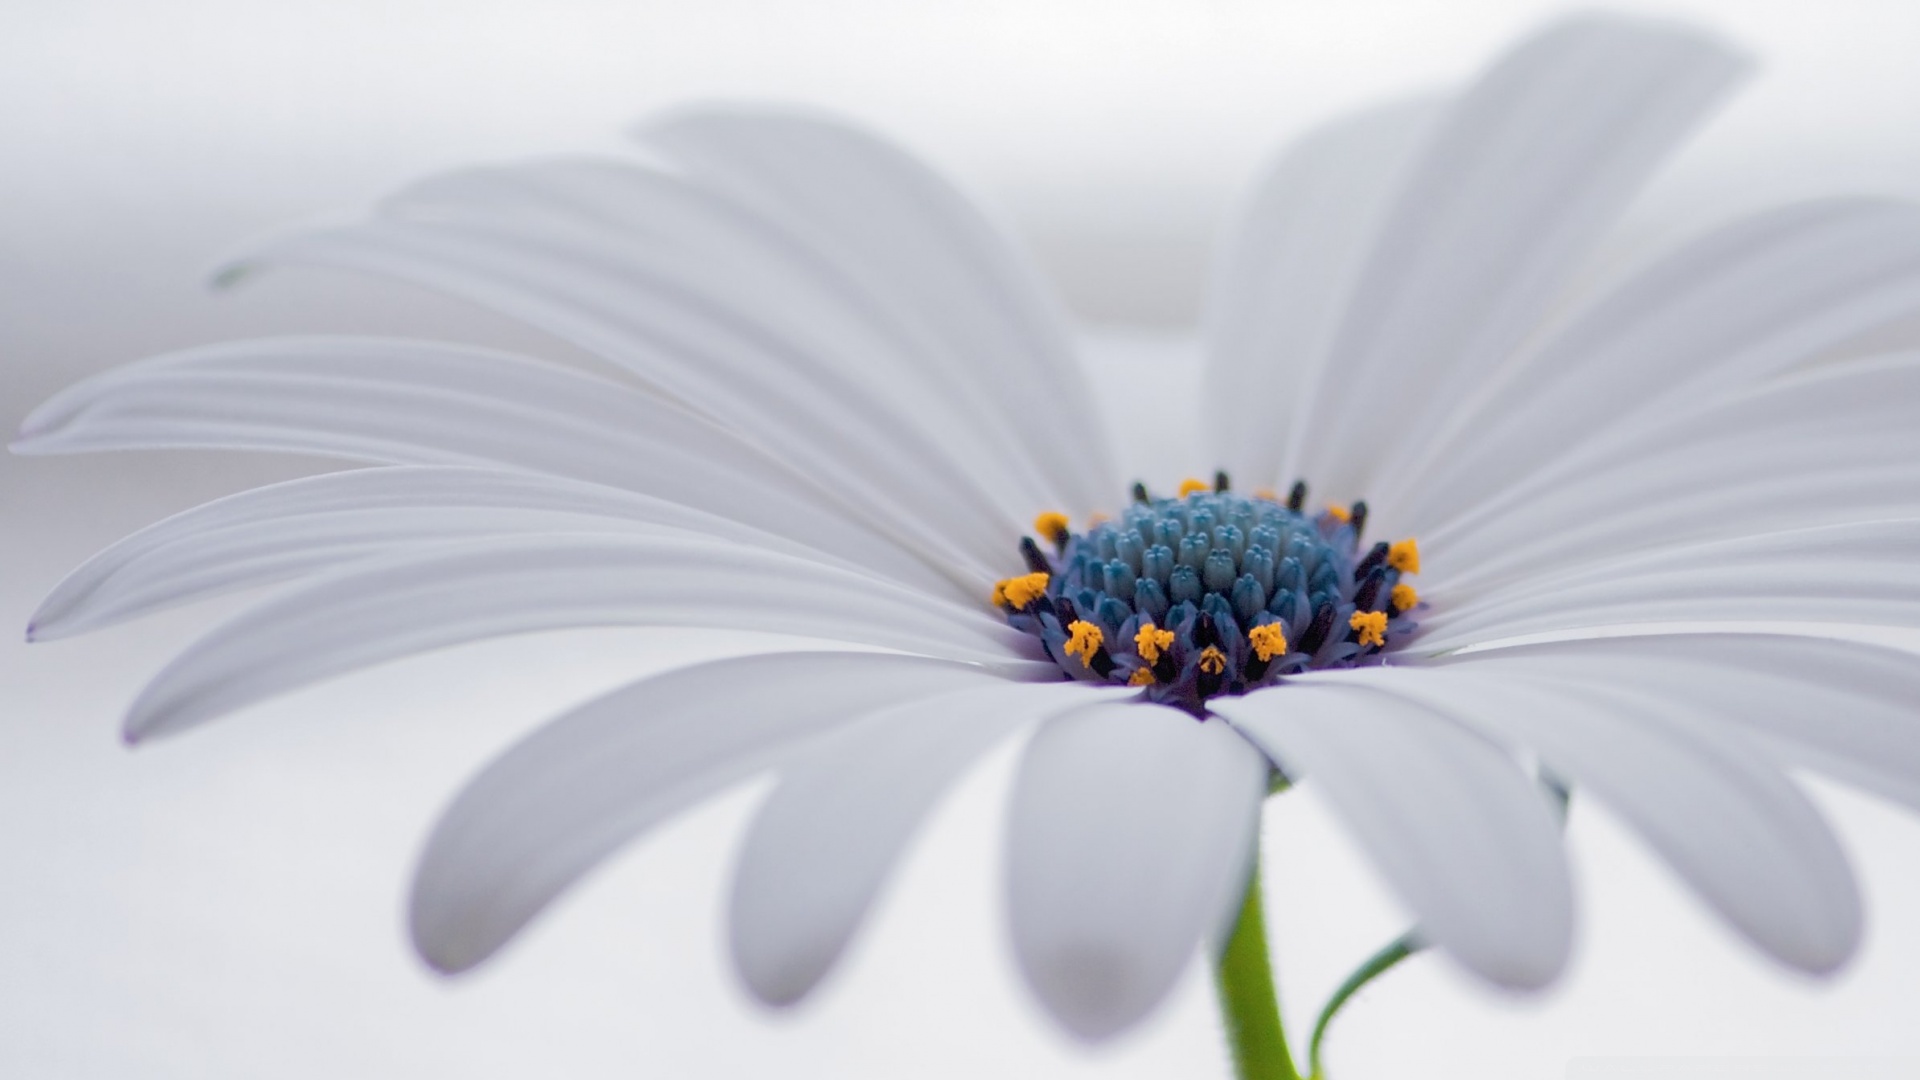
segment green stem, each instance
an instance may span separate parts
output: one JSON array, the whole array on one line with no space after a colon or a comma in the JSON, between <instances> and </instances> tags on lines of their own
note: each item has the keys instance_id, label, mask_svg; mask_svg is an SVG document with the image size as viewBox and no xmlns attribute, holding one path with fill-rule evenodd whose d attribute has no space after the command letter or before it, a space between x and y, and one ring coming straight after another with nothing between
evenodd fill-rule
<instances>
[{"instance_id":1,"label":"green stem","mask_svg":"<svg viewBox=\"0 0 1920 1080\"><path fill-rule=\"evenodd\" d=\"M1288 1048L1280 1013L1264 926L1259 865L1255 860L1236 925L1216 968L1216 982L1238 1080L1300 1080Z\"/></svg>"},{"instance_id":2,"label":"green stem","mask_svg":"<svg viewBox=\"0 0 1920 1080\"><path fill-rule=\"evenodd\" d=\"M1344 982L1324 1006L1311 1035L1308 1054L1311 1080L1323 1080L1325 1075L1321 1059L1321 1046L1328 1027L1334 1017L1353 994L1370 982L1424 947L1414 931L1409 931L1373 955Z\"/></svg>"}]
</instances>

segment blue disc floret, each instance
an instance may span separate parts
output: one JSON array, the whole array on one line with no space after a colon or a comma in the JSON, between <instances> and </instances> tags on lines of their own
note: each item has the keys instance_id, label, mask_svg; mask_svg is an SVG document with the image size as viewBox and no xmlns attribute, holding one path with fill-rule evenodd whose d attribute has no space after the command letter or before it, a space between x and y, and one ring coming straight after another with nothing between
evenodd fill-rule
<instances>
[{"instance_id":1,"label":"blue disc floret","mask_svg":"<svg viewBox=\"0 0 1920 1080\"><path fill-rule=\"evenodd\" d=\"M1419 549L1413 539L1360 546L1367 515L1365 502L1306 512L1307 485L1296 482L1284 500L1267 491L1247 497L1231 491L1226 473L1216 473L1213 484L1188 479L1173 497L1154 497L1142 483L1117 519L1098 520L1078 533L1059 512L1041 513L1034 526L1051 554L1030 536L1019 544L1026 573L997 583L992 599L1013 626L1038 638L1066 676L1083 681L1137 686L1148 699L1203 713L1205 699L1274 685L1290 673L1369 662L1411 633L1419 595L1401 578L1419 571Z\"/></svg>"}]
</instances>

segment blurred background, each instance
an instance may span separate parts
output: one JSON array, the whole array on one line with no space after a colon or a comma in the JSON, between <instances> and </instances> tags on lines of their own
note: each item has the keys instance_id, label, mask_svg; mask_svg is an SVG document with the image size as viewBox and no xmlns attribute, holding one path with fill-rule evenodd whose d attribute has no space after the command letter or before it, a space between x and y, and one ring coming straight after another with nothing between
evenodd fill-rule
<instances>
[{"instance_id":1,"label":"blurred background","mask_svg":"<svg viewBox=\"0 0 1920 1080\"><path fill-rule=\"evenodd\" d=\"M223 250L288 220L350 208L416 176L459 163L619 147L622 128L650 110L689 99L774 97L856 114L905 140L981 195L1032 250L1087 329L1095 370L1179 354L1222 224L1252 172L1289 137L1355 105L1464 79L1500 45L1553 16L1555 3L1049 0L898 4L879 0L548 2L3 0L0 30L0 419L10 431L29 408L74 378L168 348L269 332L419 333L571 358L567 349L486 313L383 283L289 271L216 299L202 281ZM234 605L224 601L71 642L0 645L0 1075L30 1077L571 1077L1226 1076L1208 980L1196 966L1155 1020L1113 1045L1089 1052L1047 1028L1014 976L1000 921L996 848L1010 749L950 798L844 965L798 1013L772 1015L748 1002L728 971L719 912L732 843L760 788L744 787L630 849L479 974L452 983L429 975L406 944L402 913L413 856L438 810L476 767L544 717L641 672L747 648L740 636L608 630L489 643L370 672L256 708L184 739L128 751L116 735L121 710L164 658ZM1680 1054L1852 1060L1858 1074L1920 1056L1920 825L1865 797L1823 787L1817 793L1848 839L1871 911L1863 954L1837 978L1820 984L1779 972L1735 942L1602 812L1580 805L1570 826L1585 923L1570 977L1546 996L1514 999L1472 986L1442 961L1421 957L1361 996L1334 1030L1329 1062L1339 1079L1600 1075L1606 1058ZM1620 262L1742 209L1817 191L1920 196L1920 5L1905 1L1717 2L1653 9L1715 25L1759 56L1762 74L1639 202L1607 257ZM60 574L124 532L215 495L327 465L220 454L0 460L0 627L19 627ZM1401 916L1308 793L1270 805L1266 855L1283 995L1297 1030L1349 967L1401 929Z\"/></svg>"}]
</instances>

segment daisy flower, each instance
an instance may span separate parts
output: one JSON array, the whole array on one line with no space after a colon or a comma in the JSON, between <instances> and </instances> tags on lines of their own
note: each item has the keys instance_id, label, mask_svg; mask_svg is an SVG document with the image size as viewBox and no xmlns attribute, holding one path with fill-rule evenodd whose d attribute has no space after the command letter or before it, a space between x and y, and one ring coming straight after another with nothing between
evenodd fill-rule
<instances>
[{"instance_id":1,"label":"daisy flower","mask_svg":"<svg viewBox=\"0 0 1920 1080\"><path fill-rule=\"evenodd\" d=\"M1559 817L1569 790L1607 804L1737 931L1787 966L1823 973L1846 961L1861 936L1860 900L1841 847L1788 772L1810 769L1920 809L1919 666L1907 653L1815 637L1815 624L1920 625L1920 357L1862 348L1920 313L1920 211L1844 198L1783 207L1713 229L1601 292L1572 287L1623 206L1744 71L1742 58L1705 35L1666 24L1586 16L1525 39L1463 89L1334 123L1295 145L1257 185L1217 277L1206 332L1200 391L1208 473L1171 491L1127 484L1063 323L1019 255L955 189L897 147L835 119L760 108L683 111L644 128L645 157L548 161L439 175L394 194L359 219L276 237L221 277L293 263L384 274L495 308L604 357L617 378L465 345L334 337L233 342L144 360L77 384L33 412L13 448L25 454L210 446L324 455L369 466L243 492L160 522L97 555L60 584L34 617L30 638L67 636L224 591L284 587L182 651L131 706L128 739L170 734L333 675L464 641L562 627L637 624L781 631L846 646L725 659L638 681L550 722L472 779L432 832L413 883L410 929L423 957L446 973L479 965L588 870L656 823L746 776L778 774L741 847L730 903L731 952L745 985L768 1003L797 1001L830 969L933 804L984 752L1025 732L1006 830L1006 899L1013 951L1033 995L1071 1033L1103 1039L1149 1015L1197 951L1214 956L1242 1074L1294 1076L1271 993L1254 857L1262 799L1301 778L1316 788L1416 921L1417 931L1361 970L1360 981L1426 943L1496 985L1537 988L1562 970L1574 919Z\"/></svg>"}]
</instances>

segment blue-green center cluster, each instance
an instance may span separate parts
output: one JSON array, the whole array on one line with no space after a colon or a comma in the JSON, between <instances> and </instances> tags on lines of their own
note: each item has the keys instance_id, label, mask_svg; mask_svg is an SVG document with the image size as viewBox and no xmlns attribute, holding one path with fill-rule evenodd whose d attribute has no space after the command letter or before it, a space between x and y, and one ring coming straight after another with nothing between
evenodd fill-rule
<instances>
[{"instance_id":1,"label":"blue-green center cluster","mask_svg":"<svg viewBox=\"0 0 1920 1080\"><path fill-rule=\"evenodd\" d=\"M1078 534L1062 526L1042 543L1022 542L1030 572L1047 574L1045 592L1008 614L1010 624L1038 637L1062 670L1075 679L1140 686L1149 698L1199 711L1210 695L1245 693L1305 669L1351 665L1386 648L1387 639L1414 629L1393 603L1401 572L1388 563L1386 543L1361 551L1366 505L1304 513L1304 485L1297 485L1288 500L1229 492L1222 476L1214 490L1195 490L1176 498L1154 498L1136 485L1135 500L1117 519L1098 523ZM1378 634L1365 632L1369 611Z\"/></svg>"}]
</instances>

